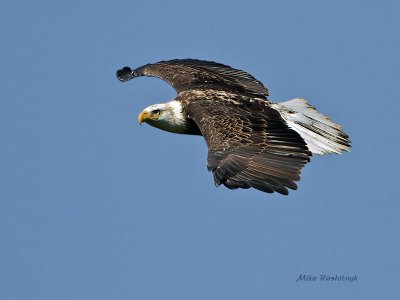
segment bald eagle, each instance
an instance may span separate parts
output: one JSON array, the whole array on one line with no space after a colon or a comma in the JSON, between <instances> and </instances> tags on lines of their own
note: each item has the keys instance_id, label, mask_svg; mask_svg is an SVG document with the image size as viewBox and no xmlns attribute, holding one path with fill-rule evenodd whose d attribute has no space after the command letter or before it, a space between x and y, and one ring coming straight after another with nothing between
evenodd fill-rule
<instances>
[{"instance_id":1,"label":"bald eagle","mask_svg":"<svg viewBox=\"0 0 400 300\"><path fill-rule=\"evenodd\" d=\"M127 81L140 76L148 76L160 78L172 86L177 93L176 98L166 103L149 105L138 116L139 123L145 122L150 125L166 131L182 134L201 135L205 138L208 148L207 168L212 172L216 186L223 185L230 189L244 188L252 188L269 193L276 192L287 195L288 189L297 190L296 182L300 180L301 170L313 154L320 155L330 153L340 154L344 151L349 151L350 143L348 135L341 131L341 127L319 112L302 98L298 98L280 103L273 103L268 99L269 93L267 88L258 80L248 73L216 62L192 59L175 59L142 66L133 70L127 66L115 72L119 81Z\"/></svg>"}]
</instances>

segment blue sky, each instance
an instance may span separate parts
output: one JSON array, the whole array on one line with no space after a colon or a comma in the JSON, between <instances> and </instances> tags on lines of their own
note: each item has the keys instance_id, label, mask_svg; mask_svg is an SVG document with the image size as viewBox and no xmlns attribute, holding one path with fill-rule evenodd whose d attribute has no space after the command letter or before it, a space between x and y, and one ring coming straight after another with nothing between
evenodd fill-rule
<instances>
[{"instance_id":1,"label":"blue sky","mask_svg":"<svg viewBox=\"0 0 400 300\"><path fill-rule=\"evenodd\" d=\"M400 85L398 1L392 1L131 1L0 1L0 67L0 132L1 136L0 159L0 299L379 299L395 299L399 294L397 280L400 267L398 173L399 128L398 124ZM165 83L155 78L142 78L123 84L115 78L115 70L126 65L133 67L161 60L188 57L218 61L250 72L270 89L270 99L280 102L301 96L343 126L353 142L351 153L313 158L303 171L299 189L287 197L250 190L232 191L215 187L205 165L207 150L203 138L175 135L137 124L137 114L146 106L172 99L176 93ZM300 274L358 275L356 283L295 282Z\"/></svg>"}]
</instances>

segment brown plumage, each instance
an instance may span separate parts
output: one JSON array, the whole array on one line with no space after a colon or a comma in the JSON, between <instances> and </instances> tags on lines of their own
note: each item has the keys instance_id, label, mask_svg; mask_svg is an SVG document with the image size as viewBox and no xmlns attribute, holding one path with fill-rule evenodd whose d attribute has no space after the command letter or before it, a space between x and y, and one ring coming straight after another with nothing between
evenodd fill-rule
<instances>
[{"instance_id":1,"label":"brown plumage","mask_svg":"<svg viewBox=\"0 0 400 300\"><path fill-rule=\"evenodd\" d=\"M285 106L285 111L267 99L268 89L250 74L218 63L189 59L160 62L143 66L133 70L127 67L117 71L117 77L123 82L139 76L154 76L166 81L177 91L177 97L171 102L179 104L179 111L171 113L166 117L159 117L161 105L155 105L144 111L146 117L140 116L139 121L143 118L148 119L149 124L168 131L190 134L203 134L208 146L208 155L207 166L213 174L216 186L222 184L231 189L252 187L264 192L276 192L287 195L289 189L297 189L296 181L300 180L301 169L310 159L313 150L318 154L334 152L338 153L349 148L349 141L347 135L340 131L340 127L318 112L312 107L306 107L301 111L292 110L290 103ZM315 142L307 136L307 141L295 130L290 127L292 123L301 126L307 120L314 121L308 125L306 135L318 135ZM297 100L296 105L307 103ZM182 125L169 125L176 124L182 119ZM300 119L291 119L293 114ZM313 149L322 148L320 153ZM313 129L314 124L319 125L315 127L319 132ZM168 121L169 126L161 125Z\"/></svg>"}]
</instances>

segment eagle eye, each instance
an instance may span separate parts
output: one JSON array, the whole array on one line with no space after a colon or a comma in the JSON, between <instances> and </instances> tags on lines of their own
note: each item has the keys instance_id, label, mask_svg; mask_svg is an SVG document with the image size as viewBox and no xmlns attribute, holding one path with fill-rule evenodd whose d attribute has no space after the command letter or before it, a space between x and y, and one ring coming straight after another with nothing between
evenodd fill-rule
<instances>
[{"instance_id":1,"label":"eagle eye","mask_svg":"<svg viewBox=\"0 0 400 300\"><path fill-rule=\"evenodd\" d=\"M159 115L160 114L160 110L158 109L156 109L151 112L154 114Z\"/></svg>"}]
</instances>

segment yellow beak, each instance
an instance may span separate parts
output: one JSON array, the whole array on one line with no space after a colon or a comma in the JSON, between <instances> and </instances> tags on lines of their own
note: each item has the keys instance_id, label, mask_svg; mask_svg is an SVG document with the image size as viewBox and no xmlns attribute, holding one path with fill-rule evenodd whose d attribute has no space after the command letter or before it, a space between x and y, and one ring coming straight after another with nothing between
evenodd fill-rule
<instances>
[{"instance_id":1,"label":"yellow beak","mask_svg":"<svg viewBox=\"0 0 400 300\"><path fill-rule=\"evenodd\" d=\"M141 124L142 122L150 117L149 114L149 113L142 111L144 112L141 112L138 116L138 121L141 126Z\"/></svg>"}]
</instances>

